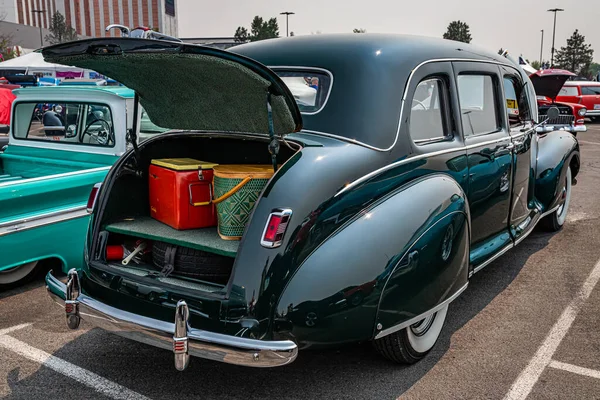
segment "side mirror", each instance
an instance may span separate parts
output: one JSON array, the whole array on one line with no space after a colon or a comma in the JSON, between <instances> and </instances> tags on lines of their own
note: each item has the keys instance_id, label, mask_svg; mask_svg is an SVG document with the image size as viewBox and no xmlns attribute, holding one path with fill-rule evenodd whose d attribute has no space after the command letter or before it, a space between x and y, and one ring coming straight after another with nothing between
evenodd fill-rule
<instances>
[{"instance_id":1,"label":"side mirror","mask_svg":"<svg viewBox=\"0 0 600 400\"><path fill-rule=\"evenodd\" d=\"M67 127L65 137L67 138L71 138L76 136L76 125L72 124Z\"/></svg>"}]
</instances>

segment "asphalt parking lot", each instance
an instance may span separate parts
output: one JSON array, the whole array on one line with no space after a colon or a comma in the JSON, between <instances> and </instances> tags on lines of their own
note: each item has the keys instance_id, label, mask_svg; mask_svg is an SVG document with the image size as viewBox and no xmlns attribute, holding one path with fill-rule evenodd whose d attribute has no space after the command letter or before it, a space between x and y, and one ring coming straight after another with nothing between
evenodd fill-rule
<instances>
[{"instance_id":1,"label":"asphalt parking lot","mask_svg":"<svg viewBox=\"0 0 600 400\"><path fill-rule=\"evenodd\" d=\"M600 124L588 124L589 131L578 135L582 153L581 172L573 192L567 225L557 235L536 231L518 246L474 276L466 292L450 306L447 323L435 348L422 362L408 367L396 366L379 357L368 344L321 352L302 352L293 364L277 369L248 369L194 358L185 373L174 370L172 353L120 338L82 323L82 329L73 332L67 329L63 312L48 298L41 278L26 286L0 294L0 397L7 399L75 399L104 398L127 399L169 399L173 398L234 399L296 398L301 399L394 399L600 399L600 285L596 285L600 277Z\"/></svg>"}]
</instances>

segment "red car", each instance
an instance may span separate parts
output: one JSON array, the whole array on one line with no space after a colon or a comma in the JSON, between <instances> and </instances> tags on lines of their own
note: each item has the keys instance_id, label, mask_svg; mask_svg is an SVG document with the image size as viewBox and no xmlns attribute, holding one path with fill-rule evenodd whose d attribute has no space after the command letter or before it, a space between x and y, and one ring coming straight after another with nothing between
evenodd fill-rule
<instances>
[{"instance_id":1,"label":"red car","mask_svg":"<svg viewBox=\"0 0 600 400\"><path fill-rule=\"evenodd\" d=\"M587 108L586 116L595 121L600 120L600 82L586 81L567 81L557 96L557 100L563 102L577 103Z\"/></svg>"},{"instance_id":2,"label":"red car","mask_svg":"<svg viewBox=\"0 0 600 400\"><path fill-rule=\"evenodd\" d=\"M577 75L565 70L555 69L539 70L530 76L530 77L537 95L537 101L540 121L546 119L547 112L552 107L558 108L559 112L558 117L550 119L547 121L545 130L564 130L572 133L583 132L587 131L587 127L584 125L585 119L588 109L583 105L577 102L565 101L561 98L557 97L565 84L569 78Z\"/></svg>"}]
</instances>

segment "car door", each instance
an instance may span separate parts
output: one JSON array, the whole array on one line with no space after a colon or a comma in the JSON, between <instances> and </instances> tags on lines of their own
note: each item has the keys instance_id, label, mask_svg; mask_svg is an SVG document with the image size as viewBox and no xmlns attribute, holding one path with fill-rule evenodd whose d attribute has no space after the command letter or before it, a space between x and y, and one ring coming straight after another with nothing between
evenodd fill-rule
<instances>
[{"instance_id":1,"label":"car door","mask_svg":"<svg viewBox=\"0 0 600 400\"><path fill-rule=\"evenodd\" d=\"M537 139L530 108L531 103L528 98L523 81L519 73L511 68L501 67L505 110L503 117L506 119L506 126L508 126L513 147L512 186L512 194L509 224L512 236L517 240L525 235L534 227L538 211L534 205L534 179L530 178L535 175L533 169L535 165L535 155L537 151Z\"/></svg>"},{"instance_id":2,"label":"car door","mask_svg":"<svg viewBox=\"0 0 600 400\"><path fill-rule=\"evenodd\" d=\"M512 243L508 227L510 205L512 170L512 142L502 114L504 110L500 69L496 64L480 62L453 62L461 115L460 121L466 147L469 178L468 183L468 197L471 214L471 264L476 268L501 251Z\"/></svg>"},{"instance_id":3,"label":"car door","mask_svg":"<svg viewBox=\"0 0 600 400\"><path fill-rule=\"evenodd\" d=\"M600 113L600 86L591 86L582 85L581 88L582 101L580 102L587 107L589 113L596 116Z\"/></svg>"}]
</instances>

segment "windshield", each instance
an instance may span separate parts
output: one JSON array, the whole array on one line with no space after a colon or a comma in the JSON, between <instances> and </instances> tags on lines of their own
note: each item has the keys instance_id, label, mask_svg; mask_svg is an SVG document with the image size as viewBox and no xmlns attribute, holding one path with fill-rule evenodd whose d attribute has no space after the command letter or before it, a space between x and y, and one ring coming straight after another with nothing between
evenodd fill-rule
<instances>
[{"instance_id":1,"label":"windshield","mask_svg":"<svg viewBox=\"0 0 600 400\"><path fill-rule=\"evenodd\" d=\"M314 114L319 112L325 105L328 98L332 83L330 75L324 72L317 72L312 70L302 71L292 71L274 70L290 90L294 97L297 103L301 113Z\"/></svg>"}]
</instances>

